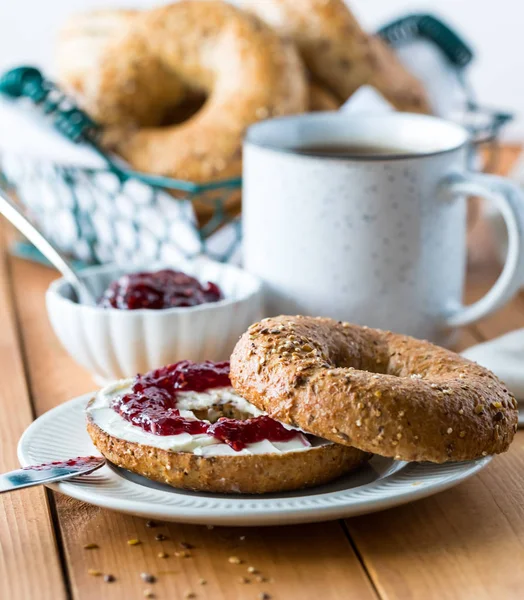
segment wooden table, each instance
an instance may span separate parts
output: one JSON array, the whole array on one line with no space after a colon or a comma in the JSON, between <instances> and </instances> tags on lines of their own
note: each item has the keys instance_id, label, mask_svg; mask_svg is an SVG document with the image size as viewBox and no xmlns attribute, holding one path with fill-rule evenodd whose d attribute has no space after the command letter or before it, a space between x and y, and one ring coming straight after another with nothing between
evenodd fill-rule
<instances>
[{"instance_id":1,"label":"wooden table","mask_svg":"<svg viewBox=\"0 0 524 600\"><path fill-rule=\"evenodd\" d=\"M158 599L194 598L212 600L258 599L265 593L275 600L418 599L465 599L524 598L524 432L520 431L509 453L496 458L483 472L458 487L410 505L363 517L314 525L286 527L227 529L168 524L153 528L146 527L146 521L93 507L39 487L0 496L0 600L65 599L144 599L144 590L150 589ZM10 232L0 226L0 470L17 468L16 447L19 437L32 419L53 407L94 387L90 377L68 357L51 331L44 305L44 291L57 274L53 270L9 257L5 249ZM506 308L462 332L460 348L524 325L524 296L521 292ZM480 224L478 234L483 241L474 254L466 293L468 301L477 298L490 286L497 273ZM513 147L504 149L502 171L507 170L519 151ZM175 557L182 541L194 545L189 558ZM89 574L89 568L113 574L117 581L107 584L102 577ZM156 574L158 582L147 585L139 575L144 572ZM248 573L247 567L253 566L269 581L257 581L257 575ZM128 539L141 539L141 545L128 546ZM230 556L239 556L243 564L231 564ZM159 532L169 537L163 542L154 540ZM83 546L95 543L100 548L88 550ZM163 551L168 558L157 557Z\"/></svg>"}]
</instances>

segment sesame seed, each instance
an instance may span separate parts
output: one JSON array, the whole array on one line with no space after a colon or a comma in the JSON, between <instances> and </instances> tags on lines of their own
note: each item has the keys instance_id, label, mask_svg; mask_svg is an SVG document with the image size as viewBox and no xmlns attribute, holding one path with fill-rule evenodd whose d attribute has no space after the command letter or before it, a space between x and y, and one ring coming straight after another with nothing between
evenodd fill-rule
<instances>
[{"instance_id":1,"label":"sesame seed","mask_svg":"<svg viewBox=\"0 0 524 600\"><path fill-rule=\"evenodd\" d=\"M357 427L361 427L362 423L363 422L359 419L356 420L356 425Z\"/></svg>"},{"instance_id":2,"label":"sesame seed","mask_svg":"<svg viewBox=\"0 0 524 600\"><path fill-rule=\"evenodd\" d=\"M243 561L238 557L236 556L231 556L228 558L228 562L232 564L242 564Z\"/></svg>"},{"instance_id":3,"label":"sesame seed","mask_svg":"<svg viewBox=\"0 0 524 600\"><path fill-rule=\"evenodd\" d=\"M203 578L202 577L199 581L200 586L201 585L205 585L207 584L207 580Z\"/></svg>"},{"instance_id":4,"label":"sesame seed","mask_svg":"<svg viewBox=\"0 0 524 600\"><path fill-rule=\"evenodd\" d=\"M157 541L164 541L168 539L169 538L165 535L161 533L157 534L155 537L156 542Z\"/></svg>"},{"instance_id":5,"label":"sesame seed","mask_svg":"<svg viewBox=\"0 0 524 600\"><path fill-rule=\"evenodd\" d=\"M483 451L482 454L482 456L487 456L488 452L487 454L487 451Z\"/></svg>"},{"instance_id":6,"label":"sesame seed","mask_svg":"<svg viewBox=\"0 0 524 600\"><path fill-rule=\"evenodd\" d=\"M484 410L484 406L483 404L479 404L475 406L475 410L474 408L476 414L481 414Z\"/></svg>"},{"instance_id":7,"label":"sesame seed","mask_svg":"<svg viewBox=\"0 0 524 600\"><path fill-rule=\"evenodd\" d=\"M111 574L106 574L104 577L104 582L109 583L113 582L117 579Z\"/></svg>"},{"instance_id":8,"label":"sesame seed","mask_svg":"<svg viewBox=\"0 0 524 600\"><path fill-rule=\"evenodd\" d=\"M180 558L189 558L192 556L190 552L186 550L181 550L183 551L176 551L174 554L175 557Z\"/></svg>"},{"instance_id":9,"label":"sesame seed","mask_svg":"<svg viewBox=\"0 0 524 600\"><path fill-rule=\"evenodd\" d=\"M399 438L399 441L402 437L402 433L397 433L396 436L398 440Z\"/></svg>"},{"instance_id":10,"label":"sesame seed","mask_svg":"<svg viewBox=\"0 0 524 600\"><path fill-rule=\"evenodd\" d=\"M153 575L149 573L144 572L140 574L140 576L142 579L144 581L148 583L155 583L156 581L156 577Z\"/></svg>"},{"instance_id":11,"label":"sesame seed","mask_svg":"<svg viewBox=\"0 0 524 600\"><path fill-rule=\"evenodd\" d=\"M159 552L157 555L158 558L168 558L169 555L165 552Z\"/></svg>"},{"instance_id":12,"label":"sesame seed","mask_svg":"<svg viewBox=\"0 0 524 600\"><path fill-rule=\"evenodd\" d=\"M247 569L247 571L251 574L256 574L258 571L255 567L251 566L250 565Z\"/></svg>"},{"instance_id":13,"label":"sesame seed","mask_svg":"<svg viewBox=\"0 0 524 600\"><path fill-rule=\"evenodd\" d=\"M180 546L185 549L194 549L194 546L190 543L184 541L180 543Z\"/></svg>"},{"instance_id":14,"label":"sesame seed","mask_svg":"<svg viewBox=\"0 0 524 600\"><path fill-rule=\"evenodd\" d=\"M271 598L270 594L269 594L266 592L261 592L259 595L259 600L270 600Z\"/></svg>"},{"instance_id":15,"label":"sesame seed","mask_svg":"<svg viewBox=\"0 0 524 600\"><path fill-rule=\"evenodd\" d=\"M153 528L157 527L157 523L151 520L147 520L149 521L146 521L146 527L149 528Z\"/></svg>"},{"instance_id":16,"label":"sesame seed","mask_svg":"<svg viewBox=\"0 0 524 600\"><path fill-rule=\"evenodd\" d=\"M458 413L461 415L465 414L464 413L464 410L463 409L459 409Z\"/></svg>"},{"instance_id":17,"label":"sesame seed","mask_svg":"<svg viewBox=\"0 0 524 600\"><path fill-rule=\"evenodd\" d=\"M240 576L242 577L239 577L238 581L243 584L249 584L251 582L250 579L244 576Z\"/></svg>"},{"instance_id":18,"label":"sesame seed","mask_svg":"<svg viewBox=\"0 0 524 600\"><path fill-rule=\"evenodd\" d=\"M147 589L143 591L143 594L145 598L154 598L155 596L155 595L152 590L148 589Z\"/></svg>"},{"instance_id":19,"label":"sesame seed","mask_svg":"<svg viewBox=\"0 0 524 600\"><path fill-rule=\"evenodd\" d=\"M447 430L447 434L451 434L453 431L453 430L450 426Z\"/></svg>"},{"instance_id":20,"label":"sesame seed","mask_svg":"<svg viewBox=\"0 0 524 600\"><path fill-rule=\"evenodd\" d=\"M257 575L255 578L255 579L258 583L267 582L268 580L268 578L264 576L260 575Z\"/></svg>"},{"instance_id":21,"label":"sesame seed","mask_svg":"<svg viewBox=\"0 0 524 600\"><path fill-rule=\"evenodd\" d=\"M398 416L399 417L403 417L405 415L405 411L399 411Z\"/></svg>"}]
</instances>

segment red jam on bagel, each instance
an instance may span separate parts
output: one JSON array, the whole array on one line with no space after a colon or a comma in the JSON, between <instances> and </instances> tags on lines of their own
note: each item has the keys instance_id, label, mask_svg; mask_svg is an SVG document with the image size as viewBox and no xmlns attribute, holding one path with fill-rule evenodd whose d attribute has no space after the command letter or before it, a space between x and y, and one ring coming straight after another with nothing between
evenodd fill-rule
<instances>
[{"instance_id":1,"label":"red jam on bagel","mask_svg":"<svg viewBox=\"0 0 524 600\"><path fill-rule=\"evenodd\" d=\"M229 377L229 362L220 363L183 361L127 380L116 382L101 390L87 406L88 431L95 445L108 460L128 470L177 487L208 491L258 493L300 488L326 482L354 468L368 458L365 452L333 443L279 422L254 407L232 389Z\"/></svg>"},{"instance_id":2,"label":"red jam on bagel","mask_svg":"<svg viewBox=\"0 0 524 600\"><path fill-rule=\"evenodd\" d=\"M251 444L255 444L266 440L270 442L286 442L298 437L304 446L312 446L307 438L299 431L288 428L271 418L263 415L250 418L244 420L222 417L213 423L199 419L192 415L188 418L183 416L177 406L179 395L189 392L202 393L213 389L230 387L229 362L217 363L205 362L197 365L189 360L181 362L150 372L143 376L137 376L130 392L117 397L112 404L113 409L132 424L156 435L171 436L186 433L193 435L204 434L227 444L235 451L239 451ZM226 400L231 402L230 396L226 396Z\"/></svg>"},{"instance_id":3,"label":"red jam on bagel","mask_svg":"<svg viewBox=\"0 0 524 600\"><path fill-rule=\"evenodd\" d=\"M423 341L399 334L344 323L325 318L281 316L264 320L251 326L238 342L231 358L231 379L235 390L257 407L281 422L300 428L337 443L350 445L365 451L401 460L442 462L468 460L506 451L515 434L518 416L516 401L497 377L486 369L452 352Z\"/></svg>"}]
</instances>

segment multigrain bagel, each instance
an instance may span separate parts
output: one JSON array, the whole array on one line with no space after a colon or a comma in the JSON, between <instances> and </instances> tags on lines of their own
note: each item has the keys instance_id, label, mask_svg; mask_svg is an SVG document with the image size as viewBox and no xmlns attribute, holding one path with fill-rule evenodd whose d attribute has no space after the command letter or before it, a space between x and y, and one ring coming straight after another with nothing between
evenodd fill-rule
<instances>
[{"instance_id":1,"label":"multigrain bagel","mask_svg":"<svg viewBox=\"0 0 524 600\"><path fill-rule=\"evenodd\" d=\"M258 494L286 491L322 485L356 468L368 459L368 454L354 448L337 444L330 444L313 448L303 452L292 452L285 454L272 454L205 457L186 452L173 452L120 439L105 432L88 417L87 430L93 442L102 455L115 465L148 478L177 488L218 493L235 493Z\"/></svg>"},{"instance_id":2,"label":"multigrain bagel","mask_svg":"<svg viewBox=\"0 0 524 600\"><path fill-rule=\"evenodd\" d=\"M85 83L90 77L94 77L93 72L100 63L100 56L109 43L122 35L131 24L133 19L140 16L141 10L106 9L84 12L71 17L63 24L58 37L55 61L60 82L68 90L81 96L84 91ZM172 96L173 108L165 118L170 123L180 123L196 112L203 105L204 95L184 87L181 82L171 75L167 83L170 87L169 92ZM308 110L313 111L337 110L342 102L330 91L313 78L308 84ZM154 93L157 84L165 88L165 82L151 71L151 81L145 90L145 94ZM164 88L162 94L167 93Z\"/></svg>"},{"instance_id":3,"label":"multigrain bagel","mask_svg":"<svg viewBox=\"0 0 524 600\"><path fill-rule=\"evenodd\" d=\"M315 77L345 101L362 85L373 85L395 107L401 111L427 113L431 112L427 97L422 84L402 66L391 49L378 37L368 35L361 27L343 0L243 0L242 6L259 16L284 36L290 37L296 44L308 68Z\"/></svg>"},{"instance_id":4,"label":"multigrain bagel","mask_svg":"<svg viewBox=\"0 0 524 600\"><path fill-rule=\"evenodd\" d=\"M127 24L121 33L104 44L97 58L98 63L83 83L82 102L86 110L103 125L116 127L105 136L105 143L139 170L200 182L240 175L241 166L241 140L246 129L250 124L270 116L300 113L307 109L307 82L302 62L293 44L282 38L256 17L218 0L183 1L141 13ZM208 100L195 115L179 125L161 126L181 97L175 91L180 84L187 89L205 94ZM152 69L159 76L158 94L148 94ZM162 84L167 92L161 93Z\"/></svg>"},{"instance_id":5,"label":"multigrain bagel","mask_svg":"<svg viewBox=\"0 0 524 600\"><path fill-rule=\"evenodd\" d=\"M231 380L235 389L250 402L279 421L300 427L317 435L341 444L349 444L362 450L401 460L441 462L467 460L506 451L516 431L518 415L516 401L500 381L488 370L440 347L406 336L322 318L281 316L267 319L251 326L238 342L231 358Z\"/></svg>"}]
</instances>

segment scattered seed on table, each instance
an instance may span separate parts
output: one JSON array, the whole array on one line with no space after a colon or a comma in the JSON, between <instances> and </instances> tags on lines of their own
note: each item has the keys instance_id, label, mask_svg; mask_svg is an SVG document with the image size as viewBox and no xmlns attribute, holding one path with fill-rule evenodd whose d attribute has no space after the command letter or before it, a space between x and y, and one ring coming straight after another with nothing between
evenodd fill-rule
<instances>
[{"instance_id":1,"label":"scattered seed on table","mask_svg":"<svg viewBox=\"0 0 524 600\"><path fill-rule=\"evenodd\" d=\"M239 539L240 541L244 541L246 538L246 536L244 535L240 536Z\"/></svg>"},{"instance_id":2,"label":"scattered seed on table","mask_svg":"<svg viewBox=\"0 0 524 600\"><path fill-rule=\"evenodd\" d=\"M266 592L261 592L259 595L259 599L262 600L271 600L271 595Z\"/></svg>"},{"instance_id":3,"label":"scattered seed on table","mask_svg":"<svg viewBox=\"0 0 524 600\"><path fill-rule=\"evenodd\" d=\"M268 578L264 576L260 575L257 575L256 578L255 578L258 583L268 582Z\"/></svg>"},{"instance_id":4,"label":"scattered seed on table","mask_svg":"<svg viewBox=\"0 0 524 600\"><path fill-rule=\"evenodd\" d=\"M185 593L184 598L189 599L187 600L192 599L196 597L196 594L193 592L189 591Z\"/></svg>"},{"instance_id":5,"label":"scattered seed on table","mask_svg":"<svg viewBox=\"0 0 524 600\"><path fill-rule=\"evenodd\" d=\"M104 580L106 583L110 583L115 581L117 579L111 574L108 574L104 575Z\"/></svg>"},{"instance_id":6,"label":"scattered seed on table","mask_svg":"<svg viewBox=\"0 0 524 600\"><path fill-rule=\"evenodd\" d=\"M248 578L244 576L240 577L239 578L239 582L243 584L247 584L251 583L251 580Z\"/></svg>"},{"instance_id":7,"label":"scattered seed on table","mask_svg":"<svg viewBox=\"0 0 524 600\"><path fill-rule=\"evenodd\" d=\"M102 574L102 572L96 569L88 569L87 573L92 576L101 576Z\"/></svg>"},{"instance_id":8,"label":"scattered seed on table","mask_svg":"<svg viewBox=\"0 0 524 600\"><path fill-rule=\"evenodd\" d=\"M164 541L168 539L169 538L165 535L161 533L157 534L155 537L156 542L157 541Z\"/></svg>"},{"instance_id":9,"label":"scattered seed on table","mask_svg":"<svg viewBox=\"0 0 524 600\"><path fill-rule=\"evenodd\" d=\"M180 558L189 558L192 556L190 552L186 550L181 550L183 551L177 551L174 553L175 557Z\"/></svg>"},{"instance_id":10,"label":"scattered seed on table","mask_svg":"<svg viewBox=\"0 0 524 600\"><path fill-rule=\"evenodd\" d=\"M230 556L228 559L229 563L234 564L242 564L243 561L238 557L236 556Z\"/></svg>"},{"instance_id":11,"label":"scattered seed on table","mask_svg":"<svg viewBox=\"0 0 524 600\"><path fill-rule=\"evenodd\" d=\"M149 528L154 528L158 526L158 525L155 521L149 520L147 521L146 522L146 527Z\"/></svg>"},{"instance_id":12,"label":"scattered seed on table","mask_svg":"<svg viewBox=\"0 0 524 600\"><path fill-rule=\"evenodd\" d=\"M214 528L214 526L212 525L208 525L205 527L209 530L213 530Z\"/></svg>"},{"instance_id":13,"label":"scattered seed on table","mask_svg":"<svg viewBox=\"0 0 524 600\"><path fill-rule=\"evenodd\" d=\"M258 573L258 571L255 567L251 566L250 565L247 569L247 570L250 574L254 574Z\"/></svg>"},{"instance_id":14,"label":"scattered seed on table","mask_svg":"<svg viewBox=\"0 0 524 600\"><path fill-rule=\"evenodd\" d=\"M185 549L194 549L194 547L191 543L185 542L184 541L180 543L180 546Z\"/></svg>"},{"instance_id":15,"label":"scattered seed on table","mask_svg":"<svg viewBox=\"0 0 524 600\"><path fill-rule=\"evenodd\" d=\"M142 542L138 539L131 539L127 541L128 545L133 546L140 545L141 543Z\"/></svg>"},{"instance_id":16,"label":"scattered seed on table","mask_svg":"<svg viewBox=\"0 0 524 600\"><path fill-rule=\"evenodd\" d=\"M148 583L155 583L156 581L156 577L153 575L149 573L144 573L146 572L142 573L141 573L140 577L141 575L142 580Z\"/></svg>"},{"instance_id":17,"label":"scattered seed on table","mask_svg":"<svg viewBox=\"0 0 524 600\"><path fill-rule=\"evenodd\" d=\"M168 558L169 555L165 552L159 552L157 555L158 558Z\"/></svg>"},{"instance_id":18,"label":"scattered seed on table","mask_svg":"<svg viewBox=\"0 0 524 600\"><path fill-rule=\"evenodd\" d=\"M155 596L155 595L152 590L149 589L145 589L143 593L144 597L149 598L154 598Z\"/></svg>"},{"instance_id":19,"label":"scattered seed on table","mask_svg":"<svg viewBox=\"0 0 524 600\"><path fill-rule=\"evenodd\" d=\"M202 578L199 580L199 584L201 585L205 585L207 584L207 580Z\"/></svg>"},{"instance_id":20,"label":"scattered seed on table","mask_svg":"<svg viewBox=\"0 0 524 600\"><path fill-rule=\"evenodd\" d=\"M97 549L100 547L95 543L88 543L83 546L83 548L87 550Z\"/></svg>"}]
</instances>

